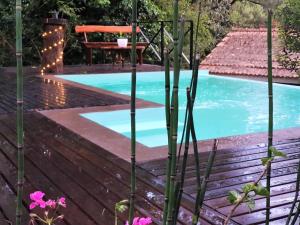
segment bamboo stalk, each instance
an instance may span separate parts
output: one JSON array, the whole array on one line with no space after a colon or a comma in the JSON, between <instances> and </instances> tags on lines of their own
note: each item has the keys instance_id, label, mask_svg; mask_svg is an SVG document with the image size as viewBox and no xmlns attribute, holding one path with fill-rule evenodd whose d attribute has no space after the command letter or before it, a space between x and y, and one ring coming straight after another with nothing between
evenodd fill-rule
<instances>
[{"instance_id":1,"label":"bamboo stalk","mask_svg":"<svg viewBox=\"0 0 300 225\"><path fill-rule=\"evenodd\" d=\"M173 55L174 53L174 77L173 82L172 101L171 106L170 129L170 133L171 161L170 185L168 192L169 197L168 208L167 224L170 225L173 223L173 211L175 200L175 190L176 168L176 163L177 143L178 121L178 90L180 70L179 54L178 41L178 28L179 6L179 1L177 0L172 1L174 5L173 24L174 50Z\"/></svg>"},{"instance_id":2,"label":"bamboo stalk","mask_svg":"<svg viewBox=\"0 0 300 225\"><path fill-rule=\"evenodd\" d=\"M180 35L178 49L179 47L179 62L181 65L182 55L184 40L184 33L185 35L184 28L184 23L185 23L183 19L181 19L180 22ZM179 161L181 156L181 152L184 138L185 138L186 128L187 123L188 107L186 107L185 116L184 125L182 134L180 144L178 151L177 158L178 163ZM176 171L178 171L179 164L177 164L176 167Z\"/></svg>"},{"instance_id":3,"label":"bamboo stalk","mask_svg":"<svg viewBox=\"0 0 300 225\"><path fill-rule=\"evenodd\" d=\"M269 105L269 109L268 140L268 153L267 157L270 158L272 157L272 153L271 148L273 145L273 87L272 66L272 17L273 13L272 9L268 9L268 32L267 36L268 48L268 87ZM266 225L269 225L270 217L270 198L271 194L266 197ZM270 194L271 180L271 162L268 168L266 176L267 182L267 189Z\"/></svg>"},{"instance_id":4,"label":"bamboo stalk","mask_svg":"<svg viewBox=\"0 0 300 225\"><path fill-rule=\"evenodd\" d=\"M199 158L197 141L195 129L194 125L193 114L191 114L191 133L193 144L194 153L195 163L197 186L198 188L200 185L201 180L200 175L200 165ZM192 102L192 106L194 106L194 104L196 97L198 81L198 77L200 61L200 56L201 55L197 54L195 56L195 61L193 65L193 74L192 91L192 96L191 100Z\"/></svg>"},{"instance_id":5,"label":"bamboo stalk","mask_svg":"<svg viewBox=\"0 0 300 225\"><path fill-rule=\"evenodd\" d=\"M299 219L300 212L299 203L298 206L297 210L295 214L292 222L291 225L295 225L298 219Z\"/></svg>"},{"instance_id":6,"label":"bamboo stalk","mask_svg":"<svg viewBox=\"0 0 300 225\"><path fill-rule=\"evenodd\" d=\"M177 200L175 205L176 207L174 213L174 218L177 218L180 206L181 198L182 198L183 188L185 180L185 173L187 162L188 152L190 140L190 135L192 132L193 143L195 158L195 163L197 174L197 184L201 185L200 184L200 178L199 163L198 152L197 141L195 132L194 128L193 111L194 102L196 97L197 88L198 76L198 69L200 61L200 59L197 55L197 59L195 64L194 65L192 79L193 82L191 83L192 89L188 88L187 89L187 112L188 112L185 119L186 123L185 136L185 145L183 159L181 167L181 173L180 182L177 183L178 187L178 193L176 193Z\"/></svg>"},{"instance_id":7,"label":"bamboo stalk","mask_svg":"<svg viewBox=\"0 0 300 225\"><path fill-rule=\"evenodd\" d=\"M132 69L131 92L131 192L130 196L129 219L129 224L132 225L133 222L134 212L135 195L136 189L136 71L137 71L136 67L137 67L136 63L137 57L136 53L137 33L137 0L132 0L132 42L131 57Z\"/></svg>"},{"instance_id":8,"label":"bamboo stalk","mask_svg":"<svg viewBox=\"0 0 300 225\"><path fill-rule=\"evenodd\" d=\"M295 192L296 191L292 206L287 220L286 223L286 225L289 225L293 215L295 207L296 207L298 200L300 188L300 161L299 159L298 168L297 177L296 184L296 188ZM299 209L299 204L298 207Z\"/></svg>"},{"instance_id":9,"label":"bamboo stalk","mask_svg":"<svg viewBox=\"0 0 300 225\"><path fill-rule=\"evenodd\" d=\"M192 89L193 82L195 70L196 67L198 72L199 66L195 66L197 58L198 46L198 35L200 24L201 5L201 1L199 1L199 6L198 10L197 23L196 29L195 42L195 51L193 59L193 75L190 84L190 89ZM183 143L186 128L188 112L187 108L186 107L185 115L185 119L184 124L183 131L180 143L179 149L178 160L181 154L181 151ZM200 55L198 55L199 61L200 59ZM200 60L199 63L200 65Z\"/></svg>"},{"instance_id":10,"label":"bamboo stalk","mask_svg":"<svg viewBox=\"0 0 300 225\"><path fill-rule=\"evenodd\" d=\"M218 147L218 140L215 139L214 141L213 148L209 156L208 165L207 165L205 174L201 184L201 188L198 189L196 199L195 210L194 212L192 224L195 225L198 223L199 218L200 214L200 210L202 207L204 200L207 184L210 176L213 165L217 151Z\"/></svg>"},{"instance_id":11,"label":"bamboo stalk","mask_svg":"<svg viewBox=\"0 0 300 225\"><path fill-rule=\"evenodd\" d=\"M169 195L168 191L169 191L170 182L171 162L171 156L170 137L170 60L169 53L166 49L165 54L165 103L166 123L167 128L168 148L168 156L166 170L166 177L165 196L165 200L163 214L163 224L166 224L167 218L168 209Z\"/></svg>"},{"instance_id":12,"label":"bamboo stalk","mask_svg":"<svg viewBox=\"0 0 300 225\"><path fill-rule=\"evenodd\" d=\"M184 40L184 21L182 18L180 21L180 29L179 46L178 44L179 52L179 63L181 64L182 57L182 53ZM179 147L177 157L177 162L179 162L181 156L181 152L183 144L183 141L185 137L186 132L186 128L188 115L188 106L186 107L185 116L184 125L183 130ZM178 171L179 164L177 164L176 167L176 171ZM175 197L177 194L179 193L175 193Z\"/></svg>"},{"instance_id":13,"label":"bamboo stalk","mask_svg":"<svg viewBox=\"0 0 300 225\"><path fill-rule=\"evenodd\" d=\"M17 138L18 160L18 178L17 185L18 183L17 194L16 219L16 225L20 225L22 223L21 219L22 215L22 201L24 181L24 144L23 111L23 73L22 50L22 0L16 0L16 47L17 69Z\"/></svg>"},{"instance_id":14,"label":"bamboo stalk","mask_svg":"<svg viewBox=\"0 0 300 225\"><path fill-rule=\"evenodd\" d=\"M178 44L178 49L179 65L179 69L181 66L182 55L184 42L185 32L185 22L183 18L181 18L180 21L179 39Z\"/></svg>"},{"instance_id":15,"label":"bamboo stalk","mask_svg":"<svg viewBox=\"0 0 300 225\"><path fill-rule=\"evenodd\" d=\"M168 138L170 135L169 136L170 131L170 58L168 50L166 50L165 53L165 108L167 132Z\"/></svg>"},{"instance_id":16,"label":"bamboo stalk","mask_svg":"<svg viewBox=\"0 0 300 225\"><path fill-rule=\"evenodd\" d=\"M184 153L181 168L181 173L180 180L177 184L176 188L177 192L175 194L176 198L174 214L173 217L174 217L174 221L176 221L178 214L179 209L183 191L183 187L185 179L185 175L187 162L189 145L190 139L190 134L191 120L190 115L192 114L191 95L190 91L191 92L190 88L187 88L186 92L187 98L187 103L188 115L186 131L185 138L185 142ZM176 223L174 222L173 224L175 225Z\"/></svg>"}]
</instances>

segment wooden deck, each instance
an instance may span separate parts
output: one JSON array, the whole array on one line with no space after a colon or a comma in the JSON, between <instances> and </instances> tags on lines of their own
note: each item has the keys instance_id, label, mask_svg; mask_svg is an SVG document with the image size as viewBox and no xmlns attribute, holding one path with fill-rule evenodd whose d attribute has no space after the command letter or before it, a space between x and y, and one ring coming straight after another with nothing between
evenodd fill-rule
<instances>
[{"instance_id":1,"label":"wooden deck","mask_svg":"<svg viewBox=\"0 0 300 225\"><path fill-rule=\"evenodd\" d=\"M257 147L246 149L230 149L218 151L210 179L208 185L205 201L206 206L215 210L219 213L225 216L229 213L232 207L227 199L228 192L232 190L241 190L242 186L255 180L260 174L263 168L261 164L261 158L266 156L267 147ZM272 224L282 224L288 215L290 206L295 194L295 185L296 175L300 154L300 137L299 139L289 140L277 144L276 147L286 153L288 157L285 159L277 159L273 164L272 168L271 207L271 213ZM264 224L265 214L265 198L257 198L255 210L250 213L248 208L244 205L239 208L234 215L233 220L237 223L242 225L251 224ZM194 202L196 194L196 181L194 161L190 156L188 167L186 174L187 177L184 190L190 201ZM159 179L165 180L165 160L159 160L150 162L140 165L141 167L150 172ZM208 153L200 153L201 165L201 172L204 173L208 156ZM265 178L261 183L265 186Z\"/></svg>"},{"instance_id":2,"label":"wooden deck","mask_svg":"<svg viewBox=\"0 0 300 225\"><path fill-rule=\"evenodd\" d=\"M23 201L25 210L24 221L28 219L29 194L36 190L43 190L49 197L66 196L68 207L61 212L65 214L64 224L80 225L99 224L108 225L113 224L114 203L129 197L130 171L130 164L71 132L36 112L25 113L25 160L26 178ZM17 171L16 172L17 157L16 152L14 116L1 115L0 120L0 180L1 184L0 211L5 219L13 221L14 217ZM138 169L138 174L136 206L136 215L151 216L157 225L160 217L163 205L163 190L159 180L146 171ZM184 225L186 221L191 219L191 204L187 203L181 209L181 219L179 223ZM123 221L127 218L126 214L120 216ZM204 219L202 224L213 224Z\"/></svg>"},{"instance_id":3,"label":"wooden deck","mask_svg":"<svg viewBox=\"0 0 300 225\"><path fill-rule=\"evenodd\" d=\"M44 79L41 77L28 74L24 78L24 107L25 111L58 109L80 107L100 106L116 104L123 104L129 102L122 100L90 91L74 87L60 83L54 83L48 79ZM16 111L16 79L14 73L5 73L1 74L0 83L0 114L10 113Z\"/></svg>"},{"instance_id":4,"label":"wooden deck","mask_svg":"<svg viewBox=\"0 0 300 225\"><path fill-rule=\"evenodd\" d=\"M36 112L36 110L97 106L128 103L127 101L71 86L49 82L33 75L35 70L27 70L25 81L25 171L25 183L23 201L25 213L23 217L24 225L28 218L29 193L38 190L44 191L49 197L66 196L68 207L61 212L65 215L62 225L112 225L114 220L114 203L129 197L130 183L130 164L105 150ZM227 214L231 207L226 200L226 196L229 190L238 189L244 184L253 181L261 171L260 158L266 155L266 148L262 146L252 148L219 150L217 156L209 184L204 208L201 215L201 224L205 225L210 224L215 225L222 224L222 219ZM0 224L6 225L5 220L14 221L17 173L16 167L17 163L15 120L15 75L13 71L7 69L0 77L0 218ZM282 224L286 217L295 190L296 168L300 152L300 139L284 140L276 146L288 154L288 158L278 160L273 164L272 193L272 225ZM154 218L155 224L159 224L164 200L163 194L165 166L166 160L159 160L138 165L137 172L137 185L136 214ZM180 220L178 224L190 224L195 196L195 174L193 162L190 158L184 196L180 212ZM241 207L234 216L232 224L264 224L264 199L257 199L256 209L249 215L246 207ZM208 153L201 153L201 172L205 169ZM78 67L66 68L68 74L78 71ZM91 67L88 72L101 72L101 68ZM112 72L110 67L104 67L102 72ZM120 216L121 221L125 221L128 215L124 214ZM156 70L160 68L145 67L145 70Z\"/></svg>"}]
</instances>

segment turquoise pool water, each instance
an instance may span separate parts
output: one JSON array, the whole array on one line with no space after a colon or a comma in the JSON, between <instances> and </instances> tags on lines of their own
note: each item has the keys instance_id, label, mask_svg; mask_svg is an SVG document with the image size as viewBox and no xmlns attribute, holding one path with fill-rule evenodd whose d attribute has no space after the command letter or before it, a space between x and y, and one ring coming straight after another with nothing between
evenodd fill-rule
<instances>
[{"instance_id":1,"label":"turquoise pool water","mask_svg":"<svg viewBox=\"0 0 300 225\"><path fill-rule=\"evenodd\" d=\"M253 81L209 75L206 71L200 71L198 86L198 91L194 109L194 114L196 130L198 140L202 140L261 132L267 132L268 122L268 109L267 86L266 82ZM300 127L300 87L274 84L274 124L275 130L296 127ZM151 147L166 145L167 143L164 108L137 109L137 141L142 144ZM90 86L103 89L121 94L130 95L130 88L131 73L121 73L117 74L79 75L60 75L56 77ZM137 74L137 96L138 98L157 103L164 104L165 95L163 90L165 85L163 72L143 72ZM130 115L129 110L117 110L119 111L89 113L81 114L81 116L93 121L130 138ZM179 111L179 136L183 127L186 104L186 88L189 84L191 77L191 71L182 71L180 81L179 102L180 106Z\"/></svg>"}]
</instances>

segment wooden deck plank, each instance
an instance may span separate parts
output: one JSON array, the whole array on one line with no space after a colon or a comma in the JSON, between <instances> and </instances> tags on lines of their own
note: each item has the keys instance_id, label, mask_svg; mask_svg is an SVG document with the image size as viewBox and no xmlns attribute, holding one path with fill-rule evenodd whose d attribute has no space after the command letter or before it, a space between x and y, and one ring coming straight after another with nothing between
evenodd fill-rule
<instances>
[{"instance_id":1,"label":"wooden deck plank","mask_svg":"<svg viewBox=\"0 0 300 225\"><path fill-rule=\"evenodd\" d=\"M78 136L73 133L65 133L60 127L56 131L56 129L52 127L52 131L55 133L55 137L48 137L51 138L58 139L64 142L68 142L67 145L69 146L73 146L73 149L77 149L76 153L82 154L83 151L80 150L82 147L92 149L93 153L89 158L89 155L83 156L90 160L91 163L98 167L101 165L106 165L107 172L113 176L115 176L114 172L111 174L111 171L116 171L122 178L126 177L128 178L124 180L122 185L129 186L130 180L129 181L130 171L130 164L122 160L111 154L99 149L99 147L92 143ZM148 175L151 175L148 173L143 173L143 170L137 169L137 173L141 175L137 177L138 182L137 185L137 194L139 194L140 192L140 196L154 196L153 198L146 200L151 202L162 210L163 206L163 198L164 188L158 184L158 182L156 178ZM44 125L49 124L48 118L42 117L38 119L44 121L43 124L42 130L49 129L49 127ZM191 218L191 213L186 211L187 210L181 207L181 215L187 218ZM193 206L189 205L184 207L193 212ZM95 160L95 156L94 154L98 155L97 159L101 161L93 163L93 160ZM103 157L110 161L110 163L103 162ZM203 220L202 223L204 224L208 223ZM65 138L69 136L71 138ZM88 169L87 171L93 171ZM72 142L68 141L72 140ZM142 192L139 190L143 190Z\"/></svg>"},{"instance_id":2,"label":"wooden deck plank","mask_svg":"<svg viewBox=\"0 0 300 225\"><path fill-rule=\"evenodd\" d=\"M64 169L66 169L65 161L61 161L58 157L54 157L53 154L49 148L45 149L38 149L41 145L39 146L34 146L37 148L33 150L32 146L28 146L27 149L26 159L36 166L48 179L52 181L57 188L65 191L64 194L68 199L72 199L78 206L81 210L87 212L91 212L87 215L91 215L94 221L101 224L105 224L105 222L111 220L112 222L114 218L113 211L109 211L103 206L93 198L91 198L87 192L79 186L79 184L74 181L78 177L73 177L65 173ZM8 130L6 130L6 134L8 138ZM47 160L47 163L44 161Z\"/></svg>"},{"instance_id":3,"label":"wooden deck plank","mask_svg":"<svg viewBox=\"0 0 300 225\"><path fill-rule=\"evenodd\" d=\"M290 183L284 183L280 185L274 186L271 187L271 196L273 197L282 195L296 191L295 190L295 183L296 175L293 174L293 179L290 180ZM227 199L227 196L223 196L225 197L220 197L207 200L206 199L206 204L207 204L216 209L217 209L231 205ZM255 199L260 199L264 197L258 197Z\"/></svg>"},{"instance_id":4,"label":"wooden deck plank","mask_svg":"<svg viewBox=\"0 0 300 225\"><path fill-rule=\"evenodd\" d=\"M48 149L51 153L51 157L53 162L55 162L56 166L64 165L64 172L69 174L69 176L75 176L77 181L81 181L76 184L81 185L86 191L92 193L93 197L102 203L108 211L109 210L112 214L114 211L114 207L115 203L127 198L128 198L129 194L129 187L124 183L120 184L120 179L123 179L122 175L118 173L114 175L109 174L107 170L103 170L96 165L105 165L107 168L107 163L103 162L92 162L85 159L75 152L74 152L66 146L64 146L56 141L50 142L55 148L48 147ZM36 146L42 146L42 143L47 140L39 135L40 142L32 137L29 138L34 142ZM149 203L142 198L137 197L137 204L142 205L149 206ZM155 207L147 207L143 210L145 210L149 213L159 211L159 209L155 209ZM71 170L74 166L78 170ZM145 216L149 216L152 214L142 215ZM77 147L76 151L81 151ZM56 148L60 150L56 152ZM95 191L95 187L97 187L97 191ZM141 209L139 213L142 214ZM123 217L124 220L127 219ZM34 136L34 132L32 135Z\"/></svg>"},{"instance_id":5,"label":"wooden deck plank","mask_svg":"<svg viewBox=\"0 0 300 225\"><path fill-rule=\"evenodd\" d=\"M2 176L4 176L8 186L10 187L12 191L11 193L14 193L14 196L9 196L8 199L9 202L5 202L5 204L11 204L11 206L6 207L4 211L8 211L7 214L10 215L8 218L11 222L15 220L15 204L16 186L15 184L17 180L17 173L16 168L6 156L4 153L10 152L11 149L6 149L7 146L5 146L4 149L0 149L0 160L1 164L0 165ZM29 220L29 214L28 205L30 204L29 199L29 194L37 189L31 185L31 184L27 178L27 176L25 176L24 192L23 197L23 207L24 205L22 220L25 225ZM68 224L69 225L71 223L66 223L63 221L58 224L60 225L64 225Z\"/></svg>"},{"instance_id":6,"label":"wooden deck plank","mask_svg":"<svg viewBox=\"0 0 300 225\"><path fill-rule=\"evenodd\" d=\"M129 102L124 100L113 97L106 95L75 87L65 84L59 84L52 82L45 82L42 77L34 76L24 76L24 108L26 111L30 111L34 109L58 109L78 107L98 106L118 104L124 104ZM0 93L1 98L0 107L0 113L15 112L16 108L16 97L15 88L16 82L14 76L8 74L4 74L1 78L0 85L1 88Z\"/></svg>"},{"instance_id":7,"label":"wooden deck plank","mask_svg":"<svg viewBox=\"0 0 300 225\"><path fill-rule=\"evenodd\" d=\"M273 196L272 199L271 206L272 208L288 204L292 202L294 198L295 192L289 192L291 193L284 194L277 196ZM265 210L266 206L266 199L264 198L259 198L261 199L256 199L255 208L252 212L256 212L258 211ZM249 212L249 208L244 204L242 204L233 215L234 216L239 216L250 213ZM219 208L218 211L226 215L228 215L228 214L232 208L232 206L224 206L226 207Z\"/></svg>"},{"instance_id":8,"label":"wooden deck plank","mask_svg":"<svg viewBox=\"0 0 300 225\"><path fill-rule=\"evenodd\" d=\"M10 225L11 221L12 220L10 220L6 217L2 208L0 206L0 224L3 225L1 224L6 225Z\"/></svg>"},{"instance_id":9,"label":"wooden deck plank","mask_svg":"<svg viewBox=\"0 0 300 225\"><path fill-rule=\"evenodd\" d=\"M260 158L265 156L267 148L258 146L250 149L242 149L239 151L235 149L223 150L218 151L216 159L208 185L206 196L205 204L226 216L232 207L227 199L227 195L230 190L240 190L243 185L253 181L260 173L263 169ZM279 150L286 152L288 157L275 160L272 167L272 184L271 193L273 201L271 206L273 213L272 217L273 223L277 220L281 220L287 217L288 208L294 196L296 175L300 154L300 143L299 139L294 139L281 142L276 146ZM233 219L240 224L255 224L262 223L265 218L265 199L262 197L257 197L257 208L249 215L247 207L243 205L237 210ZM187 177L184 192L191 196L191 201L194 201L196 196L196 186L195 167L191 156L189 156L189 165L187 169ZM163 180L165 175L165 160L157 160L139 165L144 169L155 176ZM206 161L209 153L200 153L199 156L201 161L200 168L202 174L207 163ZM266 180L262 179L262 184L265 185Z\"/></svg>"},{"instance_id":10,"label":"wooden deck plank","mask_svg":"<svg viewBox=\"0 0 300 225\"><path fill-rule=\"evenodd\" d=\"M240 172L238 173L234 173L238 171L232 171L232 176L230 172L231 171L226 172L225 176L213 176L212 174L212 178L209 182L207 187L209 191L210 190L225 188L230 187L236 185L242 185L247 183L252 182L260 175L260 173L263 169L263 167L259 166L261 167L251 167L251 169L245 169L237 172ZM289 160L283 161L279 163L274 163L274 166L272 170L272 178L275 178L280 176L287 175L297 172L298 166L298 159L293 159L295 160ZM186 189L188 193L195 193L196 186L195 183L195 178L187 180L187 185L190 186ZM244 175L243 173L244 170Z\"/></svg>"},{"instance_id":11,"label":"wooden deck plank","mask_svg":"<svg viewBox=\"0 0 300 225\"><path fill-rule=\"evenodd\" d=\"M230 170L248 167L248 164L254 163L252 166L261 165L261 161L259 160L267 154L267 148L254 148L256 149L246 150L240 149L240 152L234 151L223 150L218 152L214 164L214 170L211 172L214 173L221 170L222 171ZM142 164L143 168L147 169L151 172L156 176L164 175L165 167L165 162L159 160L153 161ZM300 141L298 139L294 144L289 144L287 148L286 144L282 144L277 146L278 150L284 150L288 153L296 152L300 145ZM206 167L208 157L208 153L201 153L200 162L200 168L203 169ZM193 159L190 155L187 161L192 162L187 167L187 171L195 171L195 168L193 164ZM216 169L220 168L220 170Z\"/></svg>"},{"instance_id":12,"label":"wooden deck plank","mask_svg":"<svg viewBox=\"0 0 300 225\"><path fill-rule=\"evenodd\" d=\"M51 132L47 132L44 127L34 126L34 130L32 126L27 130L26 135L27 152L26 157L27 161L29 160L36 167L40 169L42 174L47 174L47 178L53 182L54 176L46 172L52 168L44 165L43 158L44 157L43 153L51 151L51 157L55 158L54 162L60 158L54 157L56 155L63 154L59 151L62 149L67 152L66 146L63 146L57 142L54 137L57 134L51 130ZM99 167L105 166L99 159L103 158L103 155L99 156L94 153L89 156L90 158L88 162L81 161L77 161L76 162L77 158L71 157L70 164L65 161L59 161L55 166L59 168L59 164L63 164L68 165L65 171L58 171L55 173L62 175L59 173L66 173L70 176L75 175L80 169L77 167L76 167L77 171L69 169L71 163L74 163L73 167L79 165L81 169L84 168L85 173L89 172L89 179L93 174L96 178L97 182L103 182L102 175L105 175L105 173L99 174ZM144 195L142 202L137 201L141 211L147 215L151 215L147 209L147 205L153 205L150 207L160 207L153 211L157 214L160 214L162 209L162 201L159 201L159 199L163 200L163 196L161 192L158 192L155 188L149 187L142 182L139 182L138 188L140 195ZM123 190L124 196L129 197L129 170L130 168L128 162L127 169L120 168L115 179L116 180L115 184L125 189L126 193ZM2 119L0 130L5 133L6 139L8 136L10 140L13 144L14 134L14 123L10 120L5 120L4 123ZM71 154L71 148L74 153L79 154L75 151L84 152L90 152L85 150L77 143L73 146L80 146L76 150L68 145L73 142L71 141L63 144L69 146L69 152L64 153L65 158ZM191 218L191 213L185 209L181 209L182 214L184 219ZM117 178L121 175L127 178L120 183L120 178ZM110 164L112 165L107 167L107 170L112 170L110 169L117 166L112 164ZM112 179L111 174L106 171L108 175L106 175L107 179ZM32 149L32 146L30 146L30 142L34 143L36 149ZM57 146L58 150L57 151L50 147L52 145ZM65 190L66 187L63 188L59 186L59 190ZM149 194L156 196L154 197L150 197ZM115 192L118 191L120 192L120 189L116 189ZM66 133L63 129L61 133ZM46 169L41 169L42 165ZM69 180L64 178L63 180L67 180L69 184ZM149 199L146 198L148 193ZM95 149L95 151L99 151L99 149ZM87 171L95 171L92 173ZM160 202L157 206L156 202ZM7 127L5 130L3 126ZM93 166L91 168L91 161ZM111 186L113 184L106 184ZM90 154L84 153L87 155L85 157ZM56 181L54 186L57 185ZM58 127L59 130L62 127ZM45 131L42 134L41 131ZM45 146L43 148L43 142ZM104 195L99 197L105 197ZM210 224L208 223L202 223L205 224ZM33 138L36 136L38 138ZM95 196L97 194L94 192ZM84 165L81 163L84 162ZM95 162L95 158L97 159ZM25 126L26 128L26 121ZM55 140L51 141L48 140ZM122 187L125 186L126 188Z\"/></svg>"},{"instance_id":13,"label":"wooden deck plank","mask_svg":"<svg viewBox=\"0 0 300 225\"><path fill-rule=\"evenodd\" d=\"M262 223L264 222L266 217L265 213L265 209L260 211L247 214L241 216L233 217L234 220L242 224L249 224L249 225ZM270 219L271 221L281 219L286 218L290 211L291 204L287 204L277 207L271 208L270 210L271 216L270 214Z\"/></svg>"},{"instance_id":14,"label":"wooden deck plank","mask_svg":"<svg viewBox=\"0 0 300 225\"><path fill-rule=\"evenodd\" d=\"M270 225L284 225L285 224L287 219L286 218L282 218L284 219L281 219L273 221L270 222ZM295 224L300 224L300 218L298 219L297 219ZM265 225L265 222L261 223L257 224L259 225Z\"/></svg>"},{"instance_id":15,"label":"wooden deck plank","mask_svg":"<svg viewBox=\"0 0 300 225\"><path fill-rule=\"evenodd\" d=\"M15 221L15 214L16 206L16 202L15 200L16 196L14 192L10 187L9 185L5 180L3 174L1 174L0 177L0 187L4 187L0 189L0 208L2 209L3 213L4 214L2 219L7 219L7 220L12 222ZM28 221L28 214L26 213L22 218L22 220ZM24 207L23 210L26 210ZM1 215L0 218L1 220Z\"/></svg>"},{"instance_id":16,"label":"wooden deck plank","mask_svg":"<svg viewBox=\"0 0 300 225\"><path fill-rule=\"evenodd\" d=\"M48 197L55 198L59 196L64 196L69 197L68 193L66 193L61 190L44 174L36 167L26 158L25 161L25 167L27 171L25 175L25 180L23 201L26 203L27 208L29 204L29 194L37 190L40 190L46 192ZM61 209L61 213L65 214L65 219L68 224L83 224L95 225L96 223L90 218L85 214L84 214L80 208L80 204L75 204L72 199L73 198L68 198L67 205L68 203L68 210ZM3 140L3 136L1 134L2 150L0 161L8 163L10 162L4 157L3 153L5 153L9 160L12 165L3 169L6 173L5 175L6 179L9 179L10 184L12 185L17 181L16 173L11 173L8 169L12 167L15 172L16 170L16 154L11 150L16 148L10 144L7 140ZM75 218L74 215L78 215Z\"/></svg>"},{"instance_id":17,"label":"wooden deck plank","mask_svg":"<svg viewBox=\"0 0 300 225\"><path fill-rule=\"evenodd\" d=\"M213 191L208 190L206 193L206 199L211 199L220 198L226 196L227 196L228 192L232 190L240 190L242 185L234 185L236 186L231 186L229 187L212 190ZM294 183L296 175L294 174L289 175L291 176L283 176L275 178L272 179L272 183L271 187L278 187L278 185L281 189L286 185L287 185L291 183ZM266 179L262 180L262 184L266 184L265 183ZM192 196L195 196L195 194L192 194Z\"/></svg>"},{"instance_id":18,"label":"wooden deck plank","mask_svg":"<svg viewBox=\"0 0 300 225\"><path fill-rule=\"evenodd\" d=\"M40 139L42 144L46 139L55 141L50 145L58 146L59 151L58 152L63 155L74 163L88 174L99 182L106 184L107 191L109 189L111 194L113 192L119 196L119 200L126 198L128 198L130 189L130 169L128 166L126 169L120 168L116 165L109 161L105 160L104 152L102 151L101 155L98 156L82 147L80 143L75 144L66 140L62 142L58 142L57 137L63 137L58 133L54 129L50 136L43 138L44 133L38 135L38 133L31 132L31 136L39 136L38 139ZM164 197L161 192L159 192L150 186L146 185L142 182L137 182L137 206L141 205L144 208L143 211L147 211L147 213L152 213L147 216L152 215L154 218L158 216L157 212L161 211L163 207L162 203L158 204L155 202L163 202ZM36 129L41 130L49 129L49 127L42 126L42 127L37 126ZM190 212L183 212L182 210L181 215L187 214L191 217ZM31 140L37 145L39 145L38 140ZM148 199L146 197L146 196L153 196ZM120 195L123 191L126 194ZM120 185L121 183L122 190L120 190ZM98 152L101 150L97 149L95 150ZM155 201L151 199L155 197ZM139 207L141 212L142 207ZM77 158L80 156L80 159Z\"/></svg>"}]
</instances>

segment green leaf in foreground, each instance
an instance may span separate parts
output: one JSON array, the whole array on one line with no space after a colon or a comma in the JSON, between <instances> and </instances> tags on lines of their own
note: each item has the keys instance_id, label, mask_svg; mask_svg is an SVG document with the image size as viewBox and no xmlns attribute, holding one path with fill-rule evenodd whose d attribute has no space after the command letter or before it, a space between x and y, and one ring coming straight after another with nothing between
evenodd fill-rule
<instances>
[{"instance_id":1,"label":"green leaf in foreground","mask_svg":"<svg viewBox=\"0 0 300 225\"><path fill-rule=\"evenodd\" d=\"M266 158L262 158L261 161L263 166L266 166L269 162L273 160L272 156L271 158L264 157Z\"/></svg>"},{"instance_id":2,"label":"green leaf in foreground","mask_svg":"<svg viewBox=\"0 0 300 225\"><path fill-rule=\"evenodd\" d=\"M123 200L121 201L117 203L116 202L115 208L117 211L117 212L121 213L125 212L128 208L128 205L129 201L127 200Z\"/></svg>"},{"instance_id":3,"label":"green leaf in foreground","mask_svg":"<svg viewBox=\"0 0 300 225\"><path fill-rule=\"evenodd\" d=\"M265 187L260 184L258 184L255 189L254 191L257 195L264 196L269 196L270 194L266 187Z\"/></svg>"},{"instance_id":4,"label":"green leaf in foreground","mask_svg":"<svg viewBox=\"0 0 300 225\"><path fill-rule=\"evenodd\" d=\"M227 198L230 203L233 204L237 202L238 200L242 198L240 194L236 191L230 191Z\"/></svg>"},{"instance_id":5,"label":"green leaf in foreground","mask_svg":"<svg viewBox=\"0 0 300 225\"><path fill-rule=\"evenodd\" d=\"M244 193L248 193L255 190L256 187L255 186L253 183L249 183L249 184L244 185L242 189Z\"/></svg>"},{"instance_id":6,"label":"green leaf in foreground","mask_svg":"<svg viewBox=\"0 0 300 225\"><path fill-rule=\"evenodd\" d=\"M275 147L270 147L270 149L272 153L273 156L276 157L282 157L286 158L287 157L285 153L276 149Z\"/></svg>"}]
</instances>

